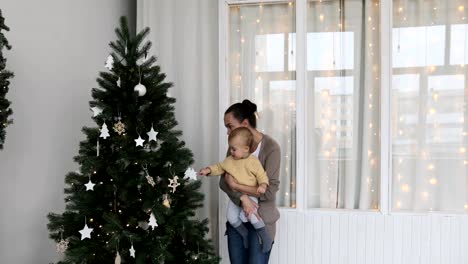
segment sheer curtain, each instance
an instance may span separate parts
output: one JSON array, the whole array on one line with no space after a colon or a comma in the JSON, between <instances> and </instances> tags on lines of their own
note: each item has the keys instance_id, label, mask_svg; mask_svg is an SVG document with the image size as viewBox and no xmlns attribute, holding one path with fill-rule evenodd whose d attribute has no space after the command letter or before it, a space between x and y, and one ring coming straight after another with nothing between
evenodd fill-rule
<instances>
[{"instance_id":1,"label":"sheer curtain","mask_svg":"<svg viewBox=\"0 0 468 264\"><path fill-rule=\"evenodd\" d=\"M157 58L162 71L167 74L167 79L175 84L169 94L177 99L175 110L178 126L183 132L183 138L188 148L193 151L195 162L193 166L197 170L203 166L218 161L218 130L223 121L218 109L218 0L199 0L195 1L173 0L137 0L137 30L147 26L151 29L149 40L154 44L151 50ZM203 208L199 210L197 216L201 219L208 217L210 222L210 238L216 242L218 237L218 177L202 179L203 183L201 191L205 194L205 200Z\"/></svg>"},{"instance_id":2,"label":"sheer curtain","mask_svg":"<svg viewBox=\"0 0 468 264\"><path fill-rule=\"evenodd\" d=\"M229 59L230 103L242 101L246 97L257 104L259 116L258 121L258 129L271 136L279 143L281 150L280 188L277 194L277 205L288 207L295 207L295 195L296 191L295 180L295 143L296 103L295 63L294 58L295 48L295 4L287 3L266 3L231 5L229 9Z\"/></svg>"},{"instance_id":3,"label":"sheer curtain","mask_svg":"<svg viewBox=\"0 0 468 264\"><path fill-rule=\"evenodd\" d=\"M467 152L468 142L466 118L468 114L467 99L468 92L467 81L468 46L467 41L468 32L467 13L468 1L419 1L399 0L393 2L393 46L392 51L393 63L392 104L392 167L393 175L392 206L393 210L426 211L445 211L468 212L468 157Z\"/></svg>"},{"instance_id":4,"label":"sheer curtain","mask_svg":"<svg viewBox=\"0 0 468 264\"><path fill-rule=\"evenodd\" d=\"M307 93L308 133L308 208L338 208L370 210L379 208L380 183L380 68L379 1L370 0L360 1L355 0L337 1L309 1L307 12Z\"/></svg>"}]
</instances>

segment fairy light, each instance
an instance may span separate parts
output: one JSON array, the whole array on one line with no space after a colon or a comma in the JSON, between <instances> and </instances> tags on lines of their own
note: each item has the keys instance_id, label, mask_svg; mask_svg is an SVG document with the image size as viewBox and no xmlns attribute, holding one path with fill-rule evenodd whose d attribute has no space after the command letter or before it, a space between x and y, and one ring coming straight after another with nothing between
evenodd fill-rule
<instances>
[{"instance_id":1,"label":"fairy light","mask_svg":"<svg viewBox=\"0 0 468 264\"><path fill-rule=\"evenodd\" d=\"M324 16L325 15L321 14L319 16L320 21L324 21Z\"/></svg>"},{"instance_id":2,"label":"fairy light","mask_svg":"<svg viewBox=\"0 0 468 264\"><path fill-rule=\"evenodd\" d=\"M460 147L459 150L460 153L465 153L466 152L466 148L464 147Z\"/></svg>"},{"instance_id":3,"label":"fairy light","mask_svg":"<svg viewBox=\"0 0 468 264\"><path fill-rule=\"evenodd\" d=\"M457 7L459 8L457 9L461 12L464 11L464 7L465 6L461 5Z\"/></svg>"},{"instance_id":4,"label":"fairy light","mask_svg":"<svg viewBox=\"0 0 468 264\"><path fill-rule=\"evenodd\" d=\"M421 192L421 196L423 199L427 199L429 197L429 193L425 191L423 192Z\"/></svg>"},{"instance_id":5,"label":"fairy light","mask_svg":"<svg viewBox=\"0 0 468 264\"><path fill-rule=\"evenodd\" d=\"M401 186L401 190L404 192L409 192L410 190L410 186L408 184L404 184Z\"/></svg>"},{"instance_id":6,"label":"fairy light","mask_svg":"<svg viewBox=\"0 0 468 264\"><path fill-rule=\"evenodd\" d=\"M434 170L434 165L433 164L429 164L427 168L429 169L427 170L432 170L430 171Z\"/></svg>"},{"instance_id":7,"label":"fairy light","mask_svg":"<svg viewBox=\"0 0 468 264\"><path fill-rule=\"evenodd\" d=\"M397 201L396 203L396 207L399 208L401 208L402 204L401 201Z\"/></svg>"},{"instance_id":8,"label":"fairy light","mask_svg":"<svg viewBox=\"0 0 468 264\"><path fill-rule=\"evenodd\" d=\"M430 184L435 185L436 185L438 181L437 180L436 178L431 178L429 181Z\"/></svg>"}]
</instances>

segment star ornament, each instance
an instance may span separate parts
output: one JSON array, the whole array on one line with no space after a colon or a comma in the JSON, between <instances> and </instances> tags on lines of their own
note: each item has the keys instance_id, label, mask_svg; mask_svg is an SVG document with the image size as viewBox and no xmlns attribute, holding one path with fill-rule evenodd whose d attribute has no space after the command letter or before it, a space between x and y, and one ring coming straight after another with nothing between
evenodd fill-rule
<instances>
[{"instance_id":1,"label":"star ornament","mask_svg":"<svg viewBox=\"0 0 468 264\"><path fill-rule=\"evenodd\" d=\"M81 240L85 240L83 239L87 238L91 239L91 233L93 230L93 228L89 228L85 222L85 225L83 229L79 231L81 234Z\"/></svg>"},{"instance_id":2,"label":"star ornament","mask_svg":"<svg viewBox=\"0 0 468 264\"><path fill-rule=\"evenodd\" d=\"M157 137L156 139L158 132L154 131L153 125L148 133L147 131L147 134L149 138L148 140L150 141L154 140L156 143L157 139Z\"/></svg>"},{"instance_id":3,"label":"star ornament","mask_svg":"<svg viewBox=\"0 0 468 264\"><path fill-rule=\"evenodd\" d=\"M91 180L89 180L89 181L86 185L85 183L86 189L86 191L90 191L91 189L93 192L93 189L95 185L95 184L91 182Z\"/></svg>"},{"instance_id":4,"label":"star ornament","mask_svg":"<svg viewBox=\"0 0 468 264\"><path fill-rule=\"evenodd\" d=\"M184 177L184 179L197 180L197 175L196 171L192 168L188 168L185 172Z\"/></svg>"},{"instance_id":5,"label":"star ornament","mask_svg":"<svg viewBox=\"0 0 468 264\"><path fill-rule=\"evenodd\" d=\"M93 111L93 117L95 117L102 113L103 111L104 110L96 106L94 107L93 108L92 106L91 111Z\"/></svg>"},{"instance_id":6,"label":"star ornament","mask_svg":"<svg viewBox=\"0 0 468 264\"><path fill-rule=\"evenodd\" d=\"M155 217L153 213L151 213L148 225L152 227L154 230L157 226L158 228L158 225Z\"/></svg>"},{"instance_id":7,"label":"star ornament","mask_svg":"<svg viewBox=\"0 0 468 264\"><path fill-rule=\"evenodd\" d=\"M129 248L130 256L134 258L135 258L135 250L133 246L133 245L132 243L130 250Z\"/></svg>"},{"instance_id":8,"label":"star ornament","mask_svg":"<svg viewBox=\"0 0 468 264\"><path fill-rule=\"evenodd\" d=\"M173 179L169 179L170 183L168 186L168 187L172 188L172 193L174 193L176 189L180 184L178 181L179 177L178 176L174 176Z\"/></svg>"},{"instance_id":9,"label":"star ornament","mask_svg":"<svg viewBox=\"0 0 468 264\"><path fill-rule=\"evenodd\" d=\"M142 139L140 135L139 136L138 138L134 140L136 142L136 146L142 146L143 148L143 144L145 140Z\"/></svg>"}]
</instances>

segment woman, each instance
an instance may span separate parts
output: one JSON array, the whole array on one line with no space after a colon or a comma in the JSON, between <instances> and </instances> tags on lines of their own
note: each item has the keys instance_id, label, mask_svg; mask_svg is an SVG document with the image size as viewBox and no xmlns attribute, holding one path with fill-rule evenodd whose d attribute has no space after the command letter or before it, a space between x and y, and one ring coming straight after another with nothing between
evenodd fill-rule
<instances>
[{"instance_id":1,"label":"woman","mask_svg":"<svg viewBox=\"0 0 468 264\"><path fill-rule=\"evenodd\" d=\"M237 205L242 207L246 215L255 214L264 221L271 238L274 240L276 229L276 222L279 218L279 212L275 203L276 193L279 188L280 150L279 146L276 141L267 135L263 134L256 129L256 105L248 100L245 100L241 103L237 103L230 106L226 111L224 117L224 123L227 129L228 134L237 127L245 127L249 129L254 136L254 142L251 148L252 155L257 156L265 170L269 179L269 185L265 193L259 196L257 193L257 188L238 184L231 176L227 174L220 179L220 187L229 197L232 202ZM242 237L229 223L226 223L226 233L228 237L228 247L230 260L232 264L267 264L271 251L262 254L262 245L253 226L249 223L244 223L248 231L248 248L244 248ZM248 195L259 197L259 204L252 202L248 197ZM258 208L258 215L254 210Z\"/></svg>"}]
</instances>

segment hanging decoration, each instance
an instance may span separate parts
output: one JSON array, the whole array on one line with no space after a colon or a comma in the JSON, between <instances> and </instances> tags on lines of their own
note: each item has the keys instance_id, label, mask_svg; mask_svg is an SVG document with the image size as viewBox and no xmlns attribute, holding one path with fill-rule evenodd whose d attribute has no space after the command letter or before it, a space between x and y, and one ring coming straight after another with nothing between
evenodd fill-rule
<instances>
[{"instance_id":1,"label":"hanging decoration","mask_svg":"<svg viewBox=\"0 0 468 264\"><path fill-rule=\"evenodd\" d=\"M56 245L56 249L57 253L63 254L67 249L68 247L69 241L63 239L63 226L62 229L60 231L61 238L60 240Z\"/></svg>"},{"instance_id":2,"label":"hanging decoration","mask_svg":"<svg viewBox=\"0 0 468 264\"><path fill-rule=\"evenodd\" d=\"M169 179L170 183L168 186L168 187L172 188L172 192L173 194L176 190L176 188L181 184L178 181L179 177L178 176L174 176L173 179Z\"/></svg>"},{"instance_id":3,"label":"hanging decoration","mask_svg":"<svg viewBox=\"0 0 468 264\"><path fill-rule=\"evenodd\" d=\"M113 55L109 55L107 58L106 62L105 63L105 68L109 69L107 70L112 70L114 62L114 60L112 56Z\"/></svg>"},{"instance_id":4,"label":"hanging decoration","mask_svg":"<svg viewBox=\"0 0 468 264\"><path fill-rule=\"evenodd\" d=\"M151 226L154 230L157 226L158 227L157 221L154 214L153 215L153 211L150 216L149 223L148 221L148 226Z\"/></svg>"},{"instance_id":5,"label":"hanging decoration","mask_svg":"<svg viewBox=\"0 0 468 264\"><path fill-rule=\"evenodd\" d=\"M158 132L154 131L153 125L148 133L147 131L147 134L149 138L149 140L148 138L149 142L153 141L157 142L157 137L156 139Z\"/></svg>"},{"instance_id":6,"label":"hanging decoration","mask_svg":"<svg viewBox=\"0 0 468 264\"><path fill-rule=\"evenodd\" d=\"M100 137L105 139L110 136L108 128L105 122L104 122L101 129L100 128L100 133L101 131Z\"/></svg>"},{"instance_id":7,"label":"hanging decoration","mask_svg":"<svg viewBox=\"0 0 468 264\"><path fill-rule=\"evenodd\" d=\"M86 216L85 219L85 225L83 229L78 232L81 234L81 240L85 240L83 239L87 238L91 239L91 233L93 230L93 228L89 228L87 225L86 220Z\"/></svg>"},{"instance_id":8,"label":"hanging decoration","mask_svg":"<svg viewBox=\"0 0 468 264\"><path fill-rule=\"evenodd\" d=\"M195 170L194 169L190 167L191 168L189 168L185 171L184 178L185 179L193 180L197 180L197 174Z\"/></svg>"},{"instance_id":9,"label":"hanging decoration","mask_svg":"<svg viewBox=\"0 0 468 264\"><path fill-rule=\"evenodd\" d=\"M118 132L118 135L123 135L121 134L125 133L125 126L121 121L121 117L119 112L118 122L114 124L113 129L117 134Z\"/></svg>"},{"instance_id":10,"label":"hanging decoration","mask_svg":"<svg viewBox=\"0 0 468 264\"><path fill-rule=\"evenodd\" d=\"M162 203L166 208L170 208L171 207L170 202L169 196L168 194L164 194L163 197L163 203Z\"/></svg>"}]
</instances>

